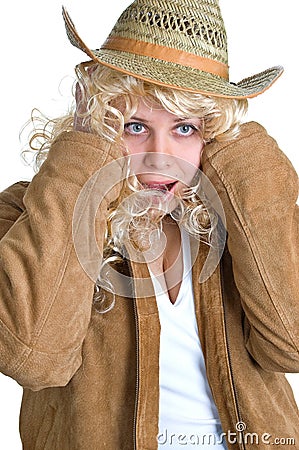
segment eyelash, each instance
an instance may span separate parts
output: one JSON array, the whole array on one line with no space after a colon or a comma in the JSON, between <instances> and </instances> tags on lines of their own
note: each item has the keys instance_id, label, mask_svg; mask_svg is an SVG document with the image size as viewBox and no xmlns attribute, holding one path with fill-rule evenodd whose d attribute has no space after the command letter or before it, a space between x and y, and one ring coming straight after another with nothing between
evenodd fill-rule
<instances>
[{"instance_id":1,"label":"eyelash","mask_svg":"<svg viewBox=\"0 0 299 450\"><path fill-rule=\"evenodd\" d=\"M184 123L180 124L177 128L177 129L185 127L189 127L190 128L194 131L196 132L199 131L197 127L195 125L188 123ZM187 136L190 136L188 133ZM180 135L182 136L185 134Z\"/></svg>"},{"instance_id":2,"label":"eyelash","mask_svg":"<svg viewBox=\"0 0 299 450\"><path fill-rule=\"evenodd\" d=\"M124 131L132 135L138 136L139 134L143 134L141 133L130 133L129 128L135 125L138 125L144 128L145 130L146 126L142 123L138 122L130 122L124 125ZM178 129L184 127L190 127L193 131L198 132L199 130L195 125L188 123L183 123L179 125L175 128ZM183 134L180 134L180 136L184 136L184 132ZM186 134L187 137L191 135L190 134Z\"/></svg>"},{"instance_id":3,"label":"eyelash","mask_svg":"<svg viewBox=\"0 0 299 450\"><path fill-rule=\"evenodd\" d=\"M125 133L126 131L130 134L137 135L142 133L130 133L128 129L130 128L128 127L131 127L135 125L139 125L143 127L144 129L145 127L145 125L139 122L130 122L126 124L125 123L124 128Z\"/></svg>"}]
</instances>

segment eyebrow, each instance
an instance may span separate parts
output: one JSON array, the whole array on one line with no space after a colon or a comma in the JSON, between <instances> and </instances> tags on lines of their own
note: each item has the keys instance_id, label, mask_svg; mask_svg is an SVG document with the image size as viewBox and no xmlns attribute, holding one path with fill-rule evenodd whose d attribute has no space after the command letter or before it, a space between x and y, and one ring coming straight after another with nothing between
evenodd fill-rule
<instances>
[{"instance_id":1,"label":"eyebrow","mask_svg":"<svg viewBox=\"0 0 299 450\"><path fill-rule=\"evenodd\" d=\"M145 120L147 119L136 117L138 116L133 116L129 118L128 121L130 121L134 120L140 122L148 123L150 121Z\"/></svg>"},{"instance_id":2,"label":"eyebrow","mask_svg":"<svg viewBox=\"0 0 299 450\"><path fill-rule=\"evenodd\" d=\"M199 120L201 119L196 117L192 118L184 117L179 117L175 119L174 118L174 123L178 123L183 122L187 120ZM135 116L132 116L129 120L129 121L134 120L139 122L150 123L150 121L146 120L146 119Z\"/></svg>"}]
</instances>

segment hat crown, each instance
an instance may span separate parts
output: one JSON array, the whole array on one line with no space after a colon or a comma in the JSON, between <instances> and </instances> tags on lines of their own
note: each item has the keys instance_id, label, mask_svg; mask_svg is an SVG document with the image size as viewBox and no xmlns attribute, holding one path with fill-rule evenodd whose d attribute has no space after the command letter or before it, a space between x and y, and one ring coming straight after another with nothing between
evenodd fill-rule
<instances>
[{"instance_id":1,"label":"hat crown","mask_svg":"<svg viewBox=\"0 0 299 450\"><path fill-rule=\"evenodd\" d=\"M228 63L227 44L227 37L218 1L216 0L143 0L135 0L130 6L126 8L119 18L109 35L108 40L116 37L135 40L139 42L144 42L176 49L199 56L217 61L227 65Z\"/></svg>"},{"instance_id":2,"label":"hat crown","mask_svg":"<svg viewBox=\"0 0 299 450\"><path fill-rule=\"evenodd\" d=\"M227 98L248 98L257 96L266 90L279 78L283 71L282 66L276 66L246 78L237 83L229 82L229 74L227 50L227 38L218 0L135 0L120 16L104 44L99 48L91 50L80 37L68 13L63 6L62 11L67 33L71 44L83 51L94 61L112 69L145 81L170 88Z\"/></svg>"}]
</instances>

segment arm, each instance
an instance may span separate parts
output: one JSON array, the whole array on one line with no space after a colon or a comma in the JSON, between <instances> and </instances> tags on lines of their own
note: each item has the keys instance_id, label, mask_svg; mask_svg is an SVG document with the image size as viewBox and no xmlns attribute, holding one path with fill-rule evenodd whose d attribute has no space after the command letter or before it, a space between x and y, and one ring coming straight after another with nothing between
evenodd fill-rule
<instances>
[{"instance_id":1,"label":"arm","mask_svg":"<svg viewBox=\"0 0 299 450\"><path fill-rule=\"evenodd\" d=\"M101 167L117 157L117 151L95 136L87 133L72 132L64 133L53 143L47 159L28 187L22 203L22 192L27 186L18 184L3 192L0 196L0 292L0 371L16 379L21 385L36 390L50 386L66 385L81 363L81 346L86 333L90 318L94 284L82 268L77 258L72 239L72 221L74 207L79 194L86 181ZM100 205L99 215L104 219L110 199ZM104 229L99 236L98 246L102 245Z\"/></svg>"},{"instance_id":2,"label":"arm","mask_svg":"<svg viewBox=\"0 0 299 450\"><path fill-rule=\"evenodd\" d=\"M261 126L255 123L242 125L241 135L237 140L224 143L214 143L206 147L203 156L203 170L214 185L222 201L227 220L228 246L232 259L234 277L241 299L246 318L244 326L245 341L247 349L254 359L266 370L289 372L299 372L299 212L296 203L298 192L298 176L286 157L279 149L276 143Z\"/></svg>"}]
</instances>

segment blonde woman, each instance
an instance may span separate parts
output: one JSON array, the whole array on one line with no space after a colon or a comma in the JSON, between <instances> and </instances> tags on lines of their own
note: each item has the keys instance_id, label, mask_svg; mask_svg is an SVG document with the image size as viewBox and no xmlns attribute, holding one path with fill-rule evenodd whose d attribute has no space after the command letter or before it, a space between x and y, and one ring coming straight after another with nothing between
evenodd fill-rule
<instances>
[{"instance_id":1,"label":"blonde woman","mask_svg":"<svg viewBox=\"0 0 299 450\"><path fill-rule=\"evenodd\" d=\"M244 449L265 448L283 438L288 440L284 448L294 448L298 433L298 411L284 372L298 372L298 241L297 176L289 161L262 127L255 123L242 124L248 98L262 93L282 74L278 66L235 84L228 79L226 36L217 0L168 2L136 0L121 16L101 49L91 51L79 36L65 9L64 16L69 40L89 55L92 61L78 65L75 112L47 124L31 136L38 172L31 183L17 183L1 194L0 244L1 264L1 370L24 386L20 425L23 449L168 449L191 448Z\"/></svg>"}]
</instances>

